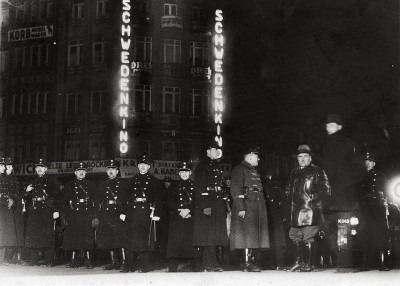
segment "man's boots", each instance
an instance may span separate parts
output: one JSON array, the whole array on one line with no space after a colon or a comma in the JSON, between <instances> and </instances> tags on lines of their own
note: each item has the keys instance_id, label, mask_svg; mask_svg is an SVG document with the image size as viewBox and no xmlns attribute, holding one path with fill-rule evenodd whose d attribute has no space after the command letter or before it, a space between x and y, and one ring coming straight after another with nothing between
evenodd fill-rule
<instances>
[{"instance_id":1,"label":"man's boots","mask_svg":"<svg viewBox=\"0 0 400 286\"><path fill-rule=\"evenodd\" d=\"M70 263L67 266L67 268L75 268L79 267L78 263L76 259L76 251L73 251L72 254Z\"/></svg>"},{"instance_id":2,"label":"man's boots","mask_svg":"<svg viewBox=\"0 0 400 286\"><path fill-rule=\"evenodd\" d=\"M103 270L116 270L120 268L116 255L116 252L113 250L111 250L110 253L111 260L111 264L109 264L104 267L103 266Z\"/></svg>"},{"instance_id":3,"label":"man's boots","mask_svg":"<svg viewBox=\"0 0 400 286\"><path fill-rule=\"evenodd\" d=\"M305 257L306 257L305 261L305 265L299 270L302 272L310 272L315 270L313 261L314 251L314 243L309 242L305 244Z\"/></svg>"},{"instance_id":4,"label":"man's boots","mask_svg":"<svg viewBox=\"0 0 400 286\"><path fill-rule=\"evenodd\" d=\"M379 254L380 256L380 266L379 271L389 271L390 269L387 265L387 258L385 254L386 253L388 252L386 251L381 250Z\"/></svg>"},{"instance_id":5,"label":"man's boots","mask_svg":"<svg viewBox=\"0 0 400 286\"><path fill-rule=\"evenodd\" d=\"M301 246L301 242L295 240L294 245L295 262L294 264L290 269L289 271L291 272L300 271L300 270L303 265L302 256L303 258Z\"/></svg>"},{"instance_id":6,"label":"man's boots","mask_svg":"<svg viewBox=\"0 0 400 286\"><path fill-rule=\"evenodd\" d=\"M253 256L252 255L253 252L252 249L246 249L245 252L245 266L243 270L245 272L260 272L261 270L255 265Z\"/></svg>"},{"instance_id":7,"label":"man's boots","mask_svg":"<svg viewBox=\"0 0 400 286\"><path fill-rule=\"evenodd\" d=\"M85 265L87 269L92 269L94 268L92 264L91 259L90 252L88 251L86 251L85 260Z\"/></svg>"}]
</instances>

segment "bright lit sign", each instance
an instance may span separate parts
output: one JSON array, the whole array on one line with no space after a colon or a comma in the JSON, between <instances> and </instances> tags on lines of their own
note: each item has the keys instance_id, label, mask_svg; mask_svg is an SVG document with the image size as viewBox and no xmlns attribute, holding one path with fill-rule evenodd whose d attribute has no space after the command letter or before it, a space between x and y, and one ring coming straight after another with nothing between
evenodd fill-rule
<instances>
[{"instance_id":1,"label":"bright lit sign","mask_svg":"<svg viewBox=\"0 0 400 286\"><path fill-rule=\"evenodd\" d=\"M214 104L214 121L216 125L216 133L215 140L222 149L222 143L221 127L223 122L222 118L224 106L223 102L224 96L224 90L223 85L224 81L223 72L224 41L223 30L223 19L222 10L215 10L215 15L214 38L213 40L214 44L214 76L213 80L214 84L214 96L213 100Z\"/></svg>"},{"instance_id":2,"label":"bright lit sign","mask_svg":"<svg viewBox=\"0 0 400 286\"><path fill-rule=\"evenodd\" d=\"M131 42L131 25L130 27L131 19L131 15L130 11L131 9L130 0L122 0L122 11L121 18L122 22L121 27L121 36L120 40L121 44L121 49L120 58L121 62L120 66L119 87L119 117L121 121L119 136L119 148L121 155L127 154L128 149L128 139L127 122L129 115L128 109L129 105L129 91L130 63L129 59L130 53L129 53Z\"/></svg>"}]
</instances>

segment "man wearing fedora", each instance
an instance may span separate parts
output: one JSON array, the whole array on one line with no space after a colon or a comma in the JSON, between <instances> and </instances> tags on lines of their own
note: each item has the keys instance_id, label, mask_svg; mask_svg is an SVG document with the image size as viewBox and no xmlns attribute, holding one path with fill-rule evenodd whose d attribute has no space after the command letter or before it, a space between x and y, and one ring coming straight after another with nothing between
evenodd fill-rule
<instances>
[{"instance_id":1,"label":"man wearing fedora","mask_svg":"<svg viewBox=\"0 0 400 286\"><path fill-rule=\"evenodd\" d=\"M143 273L149 271L148 266L149 254L154 251L156 236L156 222L160 220L160 204L159 180L153 175L149 171L153 163L148 154L144 154L137 160L137 167L139 171L128 183L128 192L126 217L125 222L126 226L127 236L124 247L126 256L126 261L121 272L133 272L137 270ZM143 259L138 259L140 254L142 253Z\"/></svg>"},{"instance_id":2,"label":"man wearing fedora","mask_svg":"<svg viewBox=\"0 0 400 286\"><path fill-rule=\"evenodd\" d=\"M386 188L388 184L388 180L383 173L375 169L376 162L375 155L371 152L367 152L364 157L365 171L359 192L360 220L360 238L363 251L363 263L361 266L361 270L368 270L374 259L379 253L379 271L388 271L389 269L386 262L389 246L389 227L387 218L388 212L388 204L386 194Z\"/></svg>"},{"instance_id":3,"label":"man wearing fedora","mask_svg":"<svg viewBox=\"0 0 400 286\"><path fill-rule=\"evenodd\" d=\"M193 245L202 249L201 257L203 270L207 272L219 272L223 271L218 262L217 257L218 246L228 246L227 227L226 223L227 211L226 204L222 190L222 185L223 181L222 172L218 165L218 160L221 156L222 150L214 140L206 146L206 153L207 157L198 164L195 170L194 177L195 198L194 221Z\"/></svg>"},{"instance_id":4,"label":"man wearing fedora","mask_svg":"<svg viewBox=\"0 0 400 286\"><path fill-rule=\"evenodd\" d=\"M94 230L98 225L97 213L98 207L98 191L95 183L87 179L86 180L87 167L85 162L79 162L75 167L75 174L76 178L65 185L63 199L62 201L65 212L67 227L64 234L63 245L64 250L72 251L71 260L67 267L71 268L80 267L77 259L78 251L83 252L85 259L85 264L86 268L91 269L93 268L90 251L94 249L95 238L94 235Z\"/></svg>"},{"instance_id":5,"label":"man wearing fedora","mask_svg":"<svg viewBox=\"0 0 400 286\"><path fill-rule=\"evenodd\" d=\"M251 147L246 150L243 161L239 165L234 167L231 174L232 182L230 191L233 200L232 215L230 238L230 246L231 250L238 250L243 251L239 255L244 256L244 263L242 263L242 271L247 272L260 272L261 270L256 266L254 261L256 256L255 251L259 249L266 249L270 248L269 232L268 227L268 220L265 197L261 180L257 167L259 160L259 147Z\"/></svg>"},{"instance_id":6,"label":"man wearing fedora","mask_svg":"<svg viewBox=\"0 0 400 286\"><path fill-rule=\"evenodd\" d=\"M126 228L124 221L126 217L126 205L128 197L127 182L123 180L118 176L119 172L119 163L113 159L107 161L106 167L106 171L108 178L99 186L99 202L100 206L99 219L99 225L97 235L97 249L108 250L110 253L111 263L105 266L102 270L112 270L121 268L118 257L120 253L121 263L123 265L125 261L124 243Z\"/></svg>"},{"instance_id":7,"label":"man wearing fedora","mask_svg":"<svg viewBox=\"0 0 400 286\"><path fill-rule=\"evenodd\" d=\"M189 260L194 268L194 263L198 257L197 249L192 245L193 235L193 222L194 200L194 185L192 180L190 180L192 165L187 162L179 162L178 167L180 180L173 183L168 198L168 208L170 212L170 220L167 253L169 263L168 272L174 272L178 271L178 266L179 260Z\"/></svg>"},{"instance_id":8,"label":"man wearing fedora","mask_svg":"<svg viewBox=\"0 0 400 286\"><path fill-rule=\"evenodd\" d=\"M289 179L286 190L292 202L291 215L291 227L289 231L289 236L293 242L295 247L295 262L289 271L301 271L308 272L313 270L314 237L318 234L323 224L323 203L330 195L330 187L327 176L324 170L311 163L312 161L312 153L308 145L300 145L295 155L299 166L292 170Z\"/></svg>"},{"instance_id":9,"label":"man wearing fedora","mask_svg":"<svg viewBox=\"0 0 400 286\"><path fill-rule=\"evenodd\" d=\"M59 183L54 179L46 174L48 165L47 161L42 158L35 163L35 169L37 176L27 187L24 195L26 204L27 214L27 221L25 241L25 245L29 251L29 265L53 264L55 243L55 220L59 218L60 202Z\"/></svg>"}]
</instances>

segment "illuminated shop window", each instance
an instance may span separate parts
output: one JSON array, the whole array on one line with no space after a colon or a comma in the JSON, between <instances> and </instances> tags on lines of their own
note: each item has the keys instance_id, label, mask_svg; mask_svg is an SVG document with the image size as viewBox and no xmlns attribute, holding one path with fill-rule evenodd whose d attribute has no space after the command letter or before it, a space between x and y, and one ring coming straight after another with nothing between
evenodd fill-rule
<instances>
[{"instance_id":1,"label":"illuminated shop window","mask_svg":"<svg viewBox=\"0 0 400 286\"><path fill-rule=\"evenodd\" d=\"M161 87L162 105L162 112L167 114L174 113L179 113L180 111L180 88L176 87Z\"/></svg>"}]
</instances>

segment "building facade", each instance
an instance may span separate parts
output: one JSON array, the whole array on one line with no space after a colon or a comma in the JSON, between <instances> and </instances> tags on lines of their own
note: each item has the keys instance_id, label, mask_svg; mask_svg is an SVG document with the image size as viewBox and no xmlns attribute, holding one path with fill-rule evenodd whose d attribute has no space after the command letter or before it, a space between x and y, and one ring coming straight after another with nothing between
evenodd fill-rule
<instances>
[{"instance_id":1,"label":"building facade","mask_svg":"<svg viewBox=\"0 0 400 286\"><path fill-rule=\"evenodd\" d=\"M0 155L14 157L16 162L31 162L43 156L50 161L94 160L122 156L135 159L143 152L149 153L157 160L196 160L200 157L202 144L215 136L212 97L213 28L215 7L208 6L210 1L156 0L121 1L101 0L12 0L1 2L0 115ZM124 20L129 22L129 37L123 41L130 44L127 58L129 69L128 86L129 100L126 124L128 150L122 155L119 148L121 117L119 106L119 80L121 76L121 52L122 42L121 31ZM129 6L129 15L123 14Z\"/></svg>"}]
</instances>

